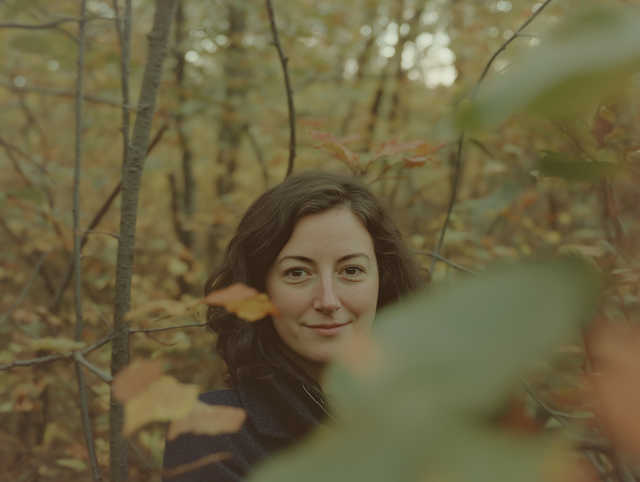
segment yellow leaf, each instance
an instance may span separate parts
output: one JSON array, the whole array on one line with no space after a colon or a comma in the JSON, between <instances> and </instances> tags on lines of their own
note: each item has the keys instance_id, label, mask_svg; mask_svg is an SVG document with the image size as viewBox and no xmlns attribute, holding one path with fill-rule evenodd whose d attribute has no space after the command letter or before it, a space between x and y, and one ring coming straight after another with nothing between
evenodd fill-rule
<instances>
[{"instance_id":1,"label":"yellow leaf","mask_svg":"<svg viewBox=\"0 0 640 482\"><path fill-rule=\"evenodd\" d=\"M179 434L190 432L197 434L215 435L221 433L231 433L240 429L246 417L246 412L242 409L233 407L221 406L214 406L198 401L197 401L191 413L184 418L172 421L167 434L167 440L174 440Z\"/></svg>"},{"instance_id":2,"label":"yellow leaf","mask_svg":"<svg viewBox=\"0 0 640 482\"><path fill-rule=\"evenodd\" d=\"M40 339L30 340L29 347L36 352L37 350L54 351L60 353L64 353L76 350L80 350L86 347L86 342L78 342L69 339L61 338L44 337Z\"/></svg>"},{"instance_id":3,"label":"yellow leaf","mask_svg":"<svg viewBox=\"0 0 640 482\"><path fill-rule=\"evenodd\" d=\"M162 360L157 359L152 361L144 360L135 362L125 368L116 375L112 382L113 393L115 398L124 403L132 399L148 387L153 382L159 379L162 375Z\"/></svg>"},{"instance_id":4,"label":"yellow leaf","mask_svg":"<svg viewBox=\"0 0 640 482\"><path fill-rule=\"evenodd\" d=\"M85 462L79 459L69 458L71 459L58 459L55 464L65 467L74 469L78 471L84 471L87 467Z\"/></svg>"},{"instance_id":5,"label":"yellow leaf","mask_svg":"<svg viewBox=\"0 0 640 482\"><path fill-rule=\"evenodd\" d=\"M129 436L143 426L154 421L167 421L184 418L192 411L197 399L199 388L194 385L181 384L174 377L164 376L158 380L151 383L147 388L125 404L125 422L123 432L124 436Z\"/></svg>"},{"instance_id":6,"label":"yellow leaf","mask_svg":"<svg viewBox=\"0 0 640 482\"><path fill-rule=\"evenodd\" d=\"M273 315L280 315L277 308L265 293L260 293L255 289L240 283L237 283L226 288L212 292L203 299L202 302L209 305L223 306L228 311L235 314L240 318L250 322L259 320L270 314Z\"/></svg>"}]
</instances>

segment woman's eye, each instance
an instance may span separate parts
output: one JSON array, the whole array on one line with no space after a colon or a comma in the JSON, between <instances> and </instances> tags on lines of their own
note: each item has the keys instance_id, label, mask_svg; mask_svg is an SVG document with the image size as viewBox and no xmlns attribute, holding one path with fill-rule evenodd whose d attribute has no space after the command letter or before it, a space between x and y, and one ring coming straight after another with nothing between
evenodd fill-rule
<instances>
[{"instance_id":1,"label":"woman's eye","mask_svg":"<svg viewBox=\"0 0 640 482\"><path fill-rule=\"evenodd\" d=\"M293 278L300 278L304 276L305 272L303 269L299 268L294 268L289 270L285 273L285 274Z\"/></svg>"},{"instance_id":2,"label":"woman's eye","mask_svg":"<svg viewBox=\"0 0 640 482\"><path fill-rule=\"evenodd\" d=\"M364 271L362 269L356 266L348 266L343 270L346 275L351 276L355 276L360 274Z\"/></svg>"}]
</instances>

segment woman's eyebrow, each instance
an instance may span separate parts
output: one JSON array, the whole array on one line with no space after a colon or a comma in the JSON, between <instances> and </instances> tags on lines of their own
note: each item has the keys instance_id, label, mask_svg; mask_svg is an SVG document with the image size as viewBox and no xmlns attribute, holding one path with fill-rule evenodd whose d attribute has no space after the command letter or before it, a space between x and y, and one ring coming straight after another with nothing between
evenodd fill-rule
<instances>
[{"instance_id":1,"label":"woman's eyebrow","mask_svg":"<svg viewBox=\"0 0 640 482\"><path fill-rule=\"evenodd\" d=\"M340 262L348 260L357 257L363 257L370 261L370 257L369 256L362 252L356 252L358 253L349 254L342 257L338 260Z\"/></svg>"},{"instance_id":2,"label":"woman's eyebrow","mask_svg":"<svg viewBox=\"0 0 640 482\"><path fill-rule=\"evenodd\" d=\"M304 256L292 255L290 256L286 256L280 259L277 263L278 264L279 264L286 260L291 259L304 262L306 263L313 264L313 260Z\"/></svg>"}]
</instances>

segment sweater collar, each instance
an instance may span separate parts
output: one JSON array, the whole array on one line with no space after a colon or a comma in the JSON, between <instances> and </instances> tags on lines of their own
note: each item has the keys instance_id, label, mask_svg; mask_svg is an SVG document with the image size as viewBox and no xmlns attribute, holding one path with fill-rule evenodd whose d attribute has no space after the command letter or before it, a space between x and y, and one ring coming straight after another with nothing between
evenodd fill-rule
<instances>
[{"instance_id":1,"label":"sweater collar","mask_svg":"<svg viewBox=\"0 0 640 482\"><path fill-rule=\"evenodd\" d=\"M294 438L299 437L315 426L320 424L322 410L304 389L302 383L293 380L289 381L280 376L270 379L258 379L242 381L238 381L237 387L242 406L244 407L253 426L262 434L280 438Z\"/></svg>"}]
</instances>

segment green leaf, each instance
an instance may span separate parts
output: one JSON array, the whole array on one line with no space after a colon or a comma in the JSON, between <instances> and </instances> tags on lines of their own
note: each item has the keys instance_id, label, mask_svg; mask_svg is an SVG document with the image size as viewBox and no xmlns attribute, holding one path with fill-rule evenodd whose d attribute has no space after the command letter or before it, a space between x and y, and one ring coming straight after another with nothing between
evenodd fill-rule
<instances>
[{"instance_id":1,"label":"green leaf","mask_svg":"<svg viewBox=\"0 0 640 482\"><path fill-rule=\"evenodd\" d=\"M383 361L370 376L354 376L343 366L332 367L329 379L329 396L340 417L340 425L318 430L310 439L287 454L271 459L253 474L251 482L335 481L398 482L421 480L444 480L492 482L506 481L539 482L550 479L548 471L558 447L543 439L523 439L501 431L487 421L503 403L516 377L533 358L549 352L555 344L575 331L590 313L599 287L598 277L578 261L561 260L501 269L483 276L471 277L446 291L419 294L406 302L382 312L376 321L374 333Z\"/></svg>"},{"instance_id":2,"label":"green leaf","mask_svg":"<svg viewBox=\"0 0 640 482\"><path fill-rule=\"evenodd\" d=\"M556 34L544 40L541 44L508 68L504 73L485 83L474 100L454 116L454 124L461 130L487 129L499 125L516 112L526 110L553 115L565 115L587 106L592 106L599 97L618 91L626 85L632 74L640 69L640 8L635 5L619 6L602 5L582 10L558 29Z\"/></svg>"},{"instance_id":3,"label":"green leaf","mask_svg":"<svg viewBox=\"0 0 640 482\"><path fill-rule=\"evenodd\" d=\"M565 179L569 181L581 181L590 182L599 180L603 178L612 177L623 173L627 171L627 167L619 163L600 161L570 160L556 153L548 152L539 163L539 175L547 177L557 177Z\"/></svg>"}]
</instances>

